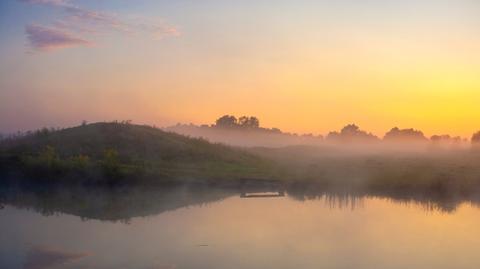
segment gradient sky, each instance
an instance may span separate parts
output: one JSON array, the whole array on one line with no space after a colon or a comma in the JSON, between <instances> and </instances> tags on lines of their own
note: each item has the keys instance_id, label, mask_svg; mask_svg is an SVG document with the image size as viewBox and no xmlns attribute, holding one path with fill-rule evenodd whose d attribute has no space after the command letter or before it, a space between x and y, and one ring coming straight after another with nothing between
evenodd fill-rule
<instances>
[{"instance_id":1,"label":"gradient sky","mask_svg":"<svg viewBox=\"0 0 480 269\"><path fill-rule=\"evenodd\" d=\"M185 1L131 0L1 0L0 5L0 132L9 132L47 126L69 126L79 124L82 120L93 121L130 119L136 122L163 126L179 122L210 123L223 114L254 115L260 118L261 125L299 133L324 133L339 129L347 123L356 123L363 129L382 135L393 126L422 129L427 135L448 133L468 137L480 127L480 2L476 0L316 0L285 1L281 0L230 1L196 0Z\"/></svg>"}]
</instances>

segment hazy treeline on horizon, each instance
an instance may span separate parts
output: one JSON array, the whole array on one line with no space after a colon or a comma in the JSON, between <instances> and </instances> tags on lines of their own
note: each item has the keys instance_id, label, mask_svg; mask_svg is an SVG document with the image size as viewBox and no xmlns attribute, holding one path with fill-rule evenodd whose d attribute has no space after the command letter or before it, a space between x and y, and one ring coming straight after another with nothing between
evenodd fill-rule
<instances>
[{"instance_id":1,"label":"hazy treeline on horizon","mask_svg":"<svg viewBox=\"0 0 480 269\"><path fill-rule=\"evenodd\" d=\"M338 131L332 131L325 135L302 134L283 132L277 128L266 128L260 126L260 121L257 117L247 116L237 117L230 115L225 115L217 119L212 125L177 124L173 126L165 127L164 130L194 137L201 137L212 142L230 144L230 145L250 147L278 147L294 145L329 145L336 146L347 145L350 147L388 148L397 150L422 149L431 148L456 149L469 148L473 145L480 144L480 131L472 135L471 139L463 138L459 136L451 136L447 134L439 134L428 137L420 130L409 128L402 129L395 127L388 131L383 137L379 137L367 131L363 130L355 124L348 124Z\"/></svg>"},{"instance_id":2,"label":"hazy treeline on horizon","mask_svg":"<svg viewBox=\"0 0 480 269\"><path fill-rule=\"evenodd\" d=\"M253 116L243 116L238 118L231 115L224 115L216 120L213 124L205 124L199 125L178 123L172 126L163 127L151 126L162 130L196 138L202 138L211 142L243 147L280 147L300 145L317 146L329 146L339 148L346 148L350 150L363 150L367 149L375 151L384 149L402 151L433 149L450 149L454 150L467 149L480 145L480 131L474 133L470 139L444 134L438 134L428 137L420 130L412 128L401 129L397 127L392 128L381 137L362 129L355 124L348 124L338 131L332 131L325 135L303 134L286 132L274 127L270 128L262 127L258 118ZM44 128L38 130L8 134L0 134L0 141L26 136L51 132L65 128ZM114 121L114 123L133 124L130 120ZM86 125L87 121L83 121L80 125Z\"/></svg>"}]
</instances>

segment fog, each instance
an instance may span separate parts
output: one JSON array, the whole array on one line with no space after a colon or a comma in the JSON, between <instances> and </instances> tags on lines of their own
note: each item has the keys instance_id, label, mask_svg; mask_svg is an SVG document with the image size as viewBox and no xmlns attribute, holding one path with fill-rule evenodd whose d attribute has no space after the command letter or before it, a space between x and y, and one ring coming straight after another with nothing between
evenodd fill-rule
<instances>
[{"instance_id":1,"label":"fog","mask_svg":"<svg viewBox=\"0 0 480 269\"><path fill-rule=\"evenodd\" d=\"M298 134L286 133L274 128L270 129L258 127L259 128L224 127L216 125L206 125L198 126L190 124L177 124L177 125L164 128L164 130L192 137L205 139L213 143L220 143L233 146L250 148L255 147L278 148L296 146L312 146L317 148L324 153L337 154L347 154L402 153L439 153L464 151L472 148L471 142L466 139L458 137L451 137L448 135L435 135L430 138L426 138L421 131L410 129L400 129L395 127L381 138L362 130L357 126L353 124L348 125L338 132L331 132L325 136L309 134Z\"/></svg>"},{"instance_id":2,"label":"fog","mask_svg":"<svg viewBox=\"0 0 480 269\"><path fill-rule=\"evenodd\" d=\"M237 124L222 125L217 121L216 125L206 126L184 125L178 124L165 130L193 137L201 137L211 142L236 146L275 163L273 177L281 182L285 182L290 190L296 190L308 196L310 192L314 196L320 193L345 193L357 195L371 195L397 197L402 199L431 200L457 201L462 199L477 200L480 195L480 170L478 166L480 154L475 142L447 135L436 135L428 138L420 131L411 128L407 129L393 128L381 138L361 129L354 124L350 124L338 131L329 132L326 136L303 135L284 133L277 129L270 129L258 127L243 128Z\"/></svg>"},{"instance_id":3,"label":"fog","mask_svg":"<svg viewBox=\"0 0 480 269\"><path fill-rule=\"evenodd\" d=\"M246 184L256 190L266 184L273 187L274 191L288 189L300 193L326 193L356 195L368 195L436 200L477 200L480 195L480 154L475 138L471 141L446 135L438 135L427 138L420 130L393 128L381 138L352 124L324 135L302 135L287 133L275 128L261 128L256 117L242 117L238 119L228 115L218 119L214 125L176 125L162 130L192 137L200 137L211 142L235 146L212 145L200 139L190 139L147 126L133 125L128 122L120 123L96 123L58 131L42 130L18 140L6 141L5 146L19 142L20 147L13 147L3 155L3 175L17 183L21 174L28 183L39 176L50 182L69 184L132 184L146 185L195 183L233 188L242 192ZM30 151L38 150L37 154L32 156ZM104 150L113 146L116 150Z\"/></svg>"}]
</instances>

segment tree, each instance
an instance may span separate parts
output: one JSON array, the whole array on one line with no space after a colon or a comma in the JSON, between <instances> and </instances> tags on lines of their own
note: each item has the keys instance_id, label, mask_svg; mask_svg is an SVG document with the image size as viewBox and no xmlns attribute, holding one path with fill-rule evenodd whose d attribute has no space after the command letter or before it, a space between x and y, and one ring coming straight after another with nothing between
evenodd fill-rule
<instances>
[{"instance_id":1,"label":"tree","mask_svg":"<svg viewBox=\"0 0 480 269\"><path fill-rule=\"evenodd\" d=\"M238 119L238 125L241 127L245 128L254 129L259 128L259 122L258 118L254 117L251 117L243 116Z\"/></svg>"},{"instance_id":2,"label":"tree","mask_svg":"<svg viewBox=\"0 0 480 269\"><path fill-rule=\"evenodd\" d=\"M480 131L477 132L473 134L471 139L471 143L476 146L480 146Z\"/></svg>"},{"instance_id":3,"label":"tree","mask_svg":"<svg viewBox=\"0 0 480 269\"><path fill-rule=\"evenodd\" d=\"M260 126L260 124L258 118L254 117L250 117L249 120L249 124L248 124L250 128L259 128Z\"/></svg>"},{"instance_id":4,"label":"tree","mask_svg":"<svg viewBox=\"0 0 480 269\"><path fill-rule=\"evenodd\" d=\"M241 116L238 120L238 125L243 126L249 125L248 124L249 118L246 116Z\"/></svg>"},{"instance_id":5,"label":"tree","mask_svg":"<svg viewBox=\"0 0 480 269\"><path fill-rule=\"evenodd\" d=\"M355 135L362 132L364 131L360 131L358 126L354 124L349 124L342 128L341 133L343 135Z\"/></svg>"},{"instance_id":6,"label":"tree","mask_svg":"<svg viewBox=\"0 0 480 269\"><path fill-rule=\"evenodd\" d=\"M51 169L57 165L59 161L59 158L54 147L53 147L49 145L39 154L39 160L49 168Z\"/></svg>"},{"instance_id":7,"label":"tree","mask_svg":"<svg viewBox=\"0 0 480 269\"><path fill-rule=\"evenodd\" d=\"M35 131L35 135L39 137L43 137L41 136L45 137L49 135L50 131L48 128L45 127L41 129Z\"/></svg>"},{"instance_id":8,"label":"tree","mask_svg":"<svg viewBox=\"0 0 480 269\"><path fill-rule=\"evenodd\" d=\"M435 135L431 136L430 140L433 142L444 142L449 141L453 139L450 135Z\"/></svg>"},{"instance_id":9,"label":"tree","mask_svg":"<svg viewBox=\"0 0 480 269\"><path fill-rule=\"evenodd\" d=\"M428 140L421 131L413 129L414 128L404 129L400 129L397 127L395 127L385 134L384 139L384 140L389 141L410 141L425 142Z\"/></svg>"},{"instance_id":10,"label":"tree","mask_svg":"<svg viewBox=\"0 0 480 269\"><path fill-rule=\"evenodd\" d=\"M235 116L228 115L224 115L216 120L216 122L215 126L217 127L228 128L232 128L238 126L237 119Z\"/></svg>"},{"instance_id":11,"label":"tree","mask_svg":"<svg viewBox=\"0 0 480 269\"><path fill-rule=\"evenodd\" d=\"M103 157L102 164L105 174L112 177L118 176L120 169L119 155L117 151L114 149L106 149L104 152Z\"/></svg>"},{"instance_id":12,"label":"tree","mask_svg":"<svg viewBox=\"0 0 480 269\"><path fill-rule=\"evenodd\" d=\"M70 158L70 161L73 168L80 170L84 170L90 163L90 158L86 155L79 154L81 155L74 156Z\"/></svg>"},{"instance_id":13,"label":"tree","mask_svg":"<svg viewBox=\"0 0 480 269\"><path fill-rule=\"evenodd\" d=\"M354 124L349 124L342 128L343 129L339 132L330 132L327 136L327 140L335 141L350 142L371 142L378 141L378 137L372 134L362 130L356 125Z\"/></svg>"},{"instance_id":14,"label":"tree","mask_svg":"<svg viewBox=\"0 0 480 269\"><path fill-rule=\"evenodd\" d=\"M278 128L271 128L270 131L273 133L280 134L283 132Z\"/></svg>"}]
</instances>

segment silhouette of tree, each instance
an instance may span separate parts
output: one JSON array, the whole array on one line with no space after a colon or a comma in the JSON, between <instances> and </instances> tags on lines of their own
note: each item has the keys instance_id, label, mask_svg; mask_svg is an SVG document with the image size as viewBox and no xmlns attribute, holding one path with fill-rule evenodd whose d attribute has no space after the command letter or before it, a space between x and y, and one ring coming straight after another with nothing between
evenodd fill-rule
<instances>
[{"instance_id":1,"label":"silhouette of tree","mask_svg":"<svg viewBox=\"0 0 480 269\"><path fill-rule=\"evenodd\" d=\"M406 129L400 129L397 127L395 127L385 134L384 139L386 141L412 141L425 142L428 140L421 131L413 129L414 128Z\"/></svg>"},{"instance_id":2,"label":"silhouette of tree","mask_svg":"<svg viewBox=\"0 0 480 269\"><path fill-rule=\"evenodd\" d=\"M448 141L452 139L453 138L449 135L434 135L432 136L431 136L430 140L433 142L437 142Z\"/></svg>"},{"instance_id":3,"label":"silhouette of tree","mask_svg":"<svg viewBox=\"0 0 480 269\"><path fill-rule=\"evenodd\" d=\"M437 143L435 142L446 143L458 143L462 142L462 138L458 136L453 137L449 135L432 135L430 139L431 141Z\"/></svg>"},{"instance_id":4,"label":"silhouette of tree","mask_svg":"<svg viewBox=\"0 0 480 269\"><path fill-rule=\"evenodd\" d=\"M453 137L449 135L435 135L431 136L430 140L433 146L438 147L446 147L444 146L454 147L458 148L463 142L461 137L457 136Z\"/></svg>"},{"instance_id":5,"label":"silhouette of tree","mask_svg":"<svg viewBox=\"0 0 480 269\"><path fill-rule=\"evenodd\" d=\"M251 117L245 116L243 116L237 119L235 116L229 115L224 115L216 120L215 127L229 128L233 128L237 127L247 129L258 129L259 127L259 122L258 118L250 116Z\"/></svg>"},{"instance_id":6,"label":"silhouette of tree","mask_svg":"<svg viewBox=\"0 0 480 269\"><path fill-rule=\"evenodd\" d=\"M254 117L250 117L249 124L249 126L254 128L258 128L260 127L260 123L258 118Z\"/></svg>"},{"instance_id":7,"label":"silhouette of tree","mask_svg":"<svg viewBox=\"0 0 480 269\"><path fill-rule=\"evenodd\" d=\"M471 139L471 143L476 146L480 146L480 131L477 132L473 134Z\"/></svg>"},{"instance_id":8,"label":"silhouette of tree","mask_svg":"<svg viewBox=\"0 0 480 269\"><path fill-rule=\"evenodd\" d=\"M242 117L238 118L238 123L240 126L244 126L248 125L249 118L246 116L240 116Z\"/></svg>"},{"instance_id":9,"label":"silhouette of tree","mask_svg":"<svg viewBox=\"0 0 480 269\"><path fill-rule=\"evenodd\" d=\"M235 127L238 125L237 120L238 119L234 116L228 115L224 115L216 120L216 124L215 125L216 127L229 128Z\"/></svg>"},{"instance_id":10,"label":"silhouette of tree","mask_svg":"<svg viewBox=\"0 0 480 269\"><path fill-rule=\"evenodd\" d=\"M380 140L374 135L365 131L361 130L360 129L357 125L353 124L349 124L342 128L343 129L339 132L330 132L327 136L327 140L333 141L350 142L370 142L376 141Z\"/></svg>"},{"instance_id":11,"label":"silhouette of tree","mask_svg":"<svg viewBox=\"0 0 480 269\"><path fill-rule=\"evenodd\" d=\"M245 128L254 129L259 128L259 120L255 117L251 117L243 116L238 119L238 125L241 127Z\"/></svg>"}]
</instances>

